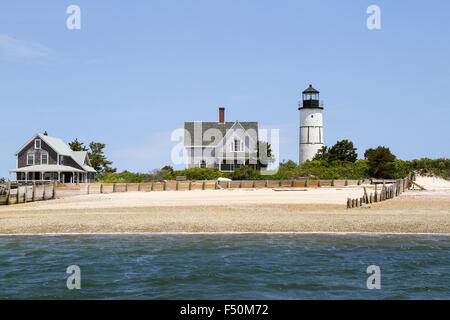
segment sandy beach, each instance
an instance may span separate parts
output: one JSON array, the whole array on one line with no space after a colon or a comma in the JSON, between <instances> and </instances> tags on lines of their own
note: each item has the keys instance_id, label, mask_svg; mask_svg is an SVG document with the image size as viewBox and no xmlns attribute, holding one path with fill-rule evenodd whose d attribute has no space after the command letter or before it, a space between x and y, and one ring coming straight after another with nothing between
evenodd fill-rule
<instances>
[{"instance_id":1,"label":"sandy beach","mask_svg":"<svg viewBox=\"0 0 450 320\"><path fill-rule=\"evenodd\" d=\"M53 200L6 206L0 206L0 234L88 233L118 233L163 232L375 232L398 233L450 233L450 183L428 179L418 181L427 187L426 191L413 190L403 193L400 197L383 202L372 204L371 208L358 208L349 210L345 208L346 198L362 196L363 191L361 187L338 188L285 189L281 192L274 189L250 189L136 192L107 194L85 195Z\"/></svg>"}]
</instances>

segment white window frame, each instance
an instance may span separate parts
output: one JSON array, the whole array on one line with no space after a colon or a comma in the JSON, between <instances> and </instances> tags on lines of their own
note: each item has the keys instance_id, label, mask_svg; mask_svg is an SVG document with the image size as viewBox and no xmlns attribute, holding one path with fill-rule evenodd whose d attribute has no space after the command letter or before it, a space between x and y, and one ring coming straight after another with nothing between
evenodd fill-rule
<instances>
[{"instance_id":1,"label":"white window frame","mask_svg":"<svg viewBox=\"0 0 450 320\"><path fill-rule=\"evenodd\" d=\"M243 142L239 139L237 138L233 138L233 139L230 145L231 149L230 151L233 152L243 152L244 150ZM236 147L235 142L238 141L239 143L239 147L237 151L235 147L235 145Z\"/></svg>"},{"instance_id":2,"label":"white window frame","mask_svg":"<svg viewBox=\"0 0 450 320\"><path fill-rule=\"evenodd\" d=\"M63 155L59 155L58 158L58 165L64 165L64 156Z\"/></svg>"},{"instance_id":3,"label":"white window frame","mask_svg":"<svg viewBox=\"0 0 450 320\"><path fill-rule=\"evenodd\" d=\"M34 165L35 163L35 154L31 152L28 152L27 155L27 162L26 160L27 165ZM29 155L32 155L32 164L29 163Z\"/></svg>"},{"instance_id":4,"label":"white window frame","mask_svg":"<svg viewBox=\"0 0 450 320\"><path fill-rule=\"evenodd\" d=\"M34 144L34 148L37 149L41 149L42 143L41 139L35 139ZM39 147L37 147L37 143L39 140Z\"/></svg>"},{"instance_id":5,"label":"white window frame","mask_svg":"<svg viewBox=\"0 0 450 320\"><path fill-rule=\"evenodd\" d=\"M45 165L48 165L48 161L49 161L48 157L48 153L46 152L42 152L41 155L41 165L45 164L43 162L43 156L46 155L46 161Z\"/></svg>"}]
</instances>

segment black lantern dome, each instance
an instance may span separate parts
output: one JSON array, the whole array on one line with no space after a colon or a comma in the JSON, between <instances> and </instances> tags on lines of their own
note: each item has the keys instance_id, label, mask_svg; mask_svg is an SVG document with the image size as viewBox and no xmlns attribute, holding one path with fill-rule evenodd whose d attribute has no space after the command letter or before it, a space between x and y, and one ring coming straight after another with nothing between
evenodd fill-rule
<instances>
[{"instance_id":1,"label":"black lantern dome","mask_svg":"<svg viewBox=\"0 0 450 320\"><path fill-rule=\"evenodd\" d=\"M308 88L302 92L302 99L303 101L302 106L299 107L299 109L304 108L318 108L323 109L319 102L319 91L313 88L311 84L310 84Z\"/></svg>"}]
</instances>

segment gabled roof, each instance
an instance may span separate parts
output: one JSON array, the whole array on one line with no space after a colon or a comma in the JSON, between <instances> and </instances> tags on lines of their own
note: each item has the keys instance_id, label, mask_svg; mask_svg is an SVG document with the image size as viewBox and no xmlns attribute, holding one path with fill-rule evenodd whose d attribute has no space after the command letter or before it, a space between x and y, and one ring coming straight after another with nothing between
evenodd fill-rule
<instances>
[{"instance_id":1,"label":"gabled roof","mask_svg":"<svg viewBox=\"0 0 450 320\"><path fill-rule=\"evenodd\" d=\"M87 151L74 151L70 149L70 147L59 138L45 135L41 134L35 134L32 138L15 153L16 156L32 141L37 138L41 139L43 141L51 147L57 154L70 157L81 167L88 172L96 172L96 170L90 166L85 164L85 160L87 156Z\"/></svg>"},{"instance_id":2,"label":"gabled roof","mask_svg":"<svg viewBox=\"0 0 450 320\"><path fill-rule=\"evenodd\" d=\"M247 136L252 140L256 147L257 141L252 135L251 132L246 130L245 129L237 120L233 125L227 132L226 134L221 141L217 144L218 150L223 150L227 141L233 134L240 133ZM248 145L244 147L249 147ZM239 137L242 138L244 137Z\"/></svg>"},{"instance_id":3,"label":"gabled roof","mask_svg":"<svg viewBox=\"0 0 450 320\"><path fill-rule=\"evenodd\" d=\"M254 141L257 141L258 137L258 122L242 122L237 121L233 122L227 122L223 123L215 122L185 122L184 125L185 132L185 137L184 142L185 146L216 146L226 135L229 130L237 123L249 134ZM219 130L222 139L215 141L211 141L206 135L213 130ZM202 130L199 133L195 132L197 128ZM189 134L192 141L186 137L187 134Z\"/></svg>"}]
</instances>

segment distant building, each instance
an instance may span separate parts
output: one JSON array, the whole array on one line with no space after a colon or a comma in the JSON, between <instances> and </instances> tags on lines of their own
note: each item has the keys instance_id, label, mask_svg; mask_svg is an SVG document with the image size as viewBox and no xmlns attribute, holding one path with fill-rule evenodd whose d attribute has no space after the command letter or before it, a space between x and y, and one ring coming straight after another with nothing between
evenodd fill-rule
<instances>
[{"instance_id":1,"label":"distant building","mask_svg":"<svg viewBox=\"0 0 450 320\"><path fill-rule=\"evenodd\" d=\"M36 134L18 150L15 154L17 158L17 164L16 168L8 171L16 173L16 179L26 181L56 180L63 183L86 182L93 182L96 172L90 163L87 151L72 151L68 145L58 138L48 136L46 132L43 134Z\"/></svg>"},{"instance_id":2,"label":"distant building","mask_svg":"<svg viewBox=\"0 0 450 320\"><path fill-rule=\"evenodd\" d=\"M300 117L299 140L299 164L301 164L307 160L312 160L317 153L318 150L323 147L324 143L323 132L323 119L322 115L323 109L323 103L319 101L319 91L313 88L311 83L308 88L302 92L302 103L299 104Z\"/></svg>"},{"instance_id":3,"label":"distant building","mask_svg":"<svg viewBox=\"0 0 450 320\"><path fill-rule=\"evenodd\" d=\"M257 159L258 131L258 122L225 122L225 108L219 107L219 122L185 122L184 144L187 156L187 168L192 168L196 167L205 168L217 168L224 172L230 172L244 165L248 165L254 169L258 169Z\"/></svg>"}]
</instances>

